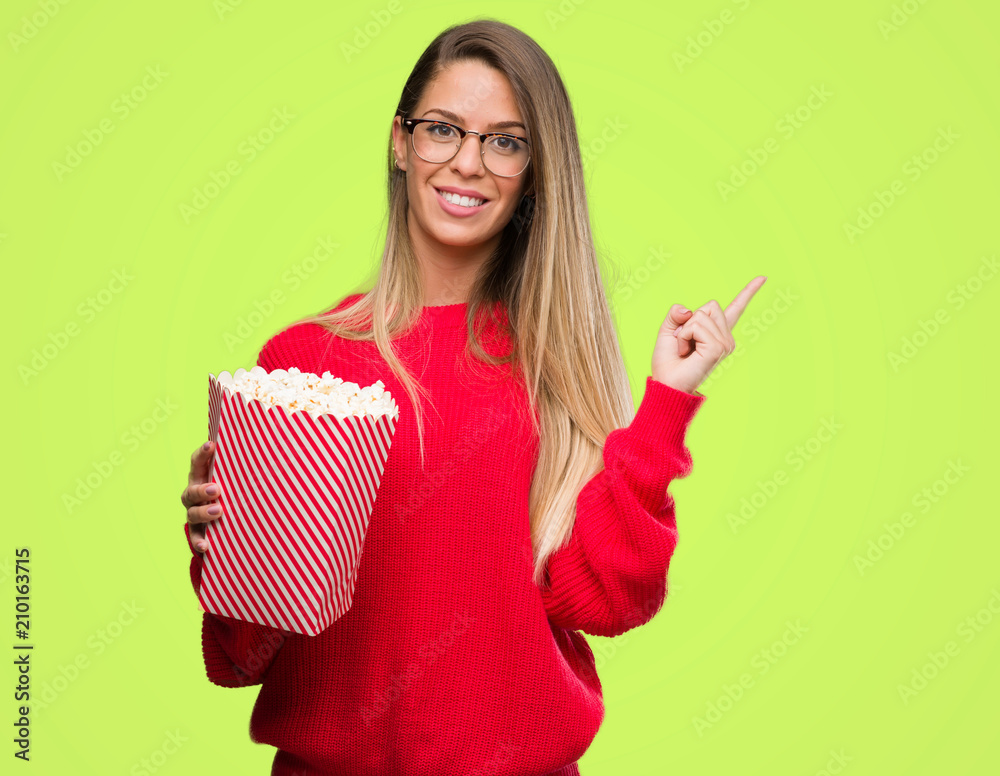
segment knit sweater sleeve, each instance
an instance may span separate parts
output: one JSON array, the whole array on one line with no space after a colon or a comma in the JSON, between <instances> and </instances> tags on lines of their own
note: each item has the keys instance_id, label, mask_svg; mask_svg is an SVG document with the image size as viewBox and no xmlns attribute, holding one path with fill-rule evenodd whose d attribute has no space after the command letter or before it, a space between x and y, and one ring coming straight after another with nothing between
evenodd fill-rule
<instances>
[{"instance_id":1,"label":"knit sweater sleeve","mask_svg":"<svg viewBox=\"0 0 1000 776\"><path fill-rule=\"evenodd\" d=\"M577 496L575 522L568 542L550 556L547 565L549 585L542 590L543 602L550 621L557 626L601 636L616 636L647 622L661 609L666 596L668 567L678 539L673 498L667 489L670 481L687 476L692 468L691 456L684 443L687 428L706 397L700 393L687 393L650 378L646 380L645 393L630 425L611 431L603 448L604 468L587 481Z\"/></svg>"},{"instance_id":2,"label":"knit sweater sleeve","mask_svg":"<svg viewBox=\"0 0 1000 776\"><path fill-rule=\"evenodd\" d=\"M238 620L205 611L202 618L202 650L207 676L215 684L226 687L241 687L261 684L264 677L286 638L285 632L262 625ZM199 590L203 564L203 555L192 544L189 526L185 521L185 532L192 555L190 566L190 578L196 594ZM275 345L279 334L267 342L258 357L257 364L270 371L279 367L276 363Z\"/></svg>"}]
</instances>

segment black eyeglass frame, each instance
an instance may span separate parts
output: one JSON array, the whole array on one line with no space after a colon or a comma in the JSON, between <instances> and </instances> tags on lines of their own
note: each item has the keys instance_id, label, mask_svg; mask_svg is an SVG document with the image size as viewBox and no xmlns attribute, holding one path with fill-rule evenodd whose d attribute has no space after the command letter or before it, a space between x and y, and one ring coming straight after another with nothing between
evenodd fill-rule
<instances>
[{"instance_id":1,"label":"black eyeglass frame","mask_svg":"<svg viewBox=\"0 0 1000 776\"><path fill-rule=\"evenodd\" d=\"M459 133L459 141L456 145L455 152L447 159L441 162L432 162L421 157L425 161L442 164L451 160L460 150L467 134L476 135L480 141L480 153L483 165L492 174L501 177L516 177L524 172L528 167L531 161L531 145L527 138L509 133L499 132L488 132L482 133L471 130L467 130L455 124L438 119L420 118L410 118L402 117L401 122L411 136L411 146L418 156L413 139L413 134L417 125L421 123L429 123L445 125L454 129ZM503 175L494 172L485 164L485 141L494 136L512 138L524 143L528 150L528 159L524 166L519 172L512 175Z\"/></svg>"}]
</instances>

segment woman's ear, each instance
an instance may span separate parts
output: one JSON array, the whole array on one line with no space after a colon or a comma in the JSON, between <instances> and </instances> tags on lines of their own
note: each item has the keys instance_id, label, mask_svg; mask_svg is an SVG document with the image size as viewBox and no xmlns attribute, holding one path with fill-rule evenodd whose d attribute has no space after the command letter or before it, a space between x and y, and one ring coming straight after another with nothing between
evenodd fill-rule
<instances>
[{"instance_id":1,"label":"woman's ear","mask_svg":"<svg viewBox=\"0 0 1000 776\"><path fill-rule=\"evenodd\" d=\"M393 118L392 133L393 148L396 161L396 166L405 172L406 164L406 130L403 129L401 122L401 117L398 115Z\"/></svg>"}]
</instances>

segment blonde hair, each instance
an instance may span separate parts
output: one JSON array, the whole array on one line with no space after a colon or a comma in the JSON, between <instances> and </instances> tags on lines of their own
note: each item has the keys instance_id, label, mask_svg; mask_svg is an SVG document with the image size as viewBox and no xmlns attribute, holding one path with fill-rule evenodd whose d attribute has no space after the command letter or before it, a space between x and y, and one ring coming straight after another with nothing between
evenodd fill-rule
<instances>
[{"instance_id":1,"label":"blonde hair","mask_svg":"<svg viewBox=\"0 0 1000 776\"><path fill-rule=\"evenodd\" d=\"M576 500L584 484L603 468L603 446L610 431L629 425L635 413L630 385L605 292L590 225L579 141L569 96L553 61L531 37L513 26L491 19L480 19L447 28L435 38L418 59L403 88L395 115L410 116L427 86L450 62L470 60L479 61L507 76L532 143L528 190L535 196L523 198L494 251L478 273L468 299L466 356L471 349L485 364L511 364L525 383L531 404L533 425L539 436L539 455L530 490L529 509L535 585L545 584L545 566L549 556L569 540L576 514ZM424 298L417 263L407 231L408 198L404 172L395 167L391 138L388 151L388 224L380 268L373 288L345 308L303 318L345 339L372 341L409 395L415 409L423 465L423 421L416 393L429 397L396 356L390 340L409 329L419 317ZM475 326L479 309L491 308L498 301L507 306L505 329L514 348L503 358L485 352Z\"/></svg>"}]
</instances>

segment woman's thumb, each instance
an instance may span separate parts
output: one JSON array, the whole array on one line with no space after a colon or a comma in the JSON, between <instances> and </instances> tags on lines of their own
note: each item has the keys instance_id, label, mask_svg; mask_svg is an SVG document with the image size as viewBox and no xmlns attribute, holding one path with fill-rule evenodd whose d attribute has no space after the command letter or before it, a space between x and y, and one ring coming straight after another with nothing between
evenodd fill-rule
<instances>
[{"instance_id":1,"label":"woman's thumb","mask_svg":"<svg viewBox=\"0 0 1000 776\"><path fill-rule=\"evenodd\" d=\"M680 304L673 304L669 310L665 323L668 330L672 330L678 327L688 320L692 312L686 307Z\"/></svg>"}]
</instances>

